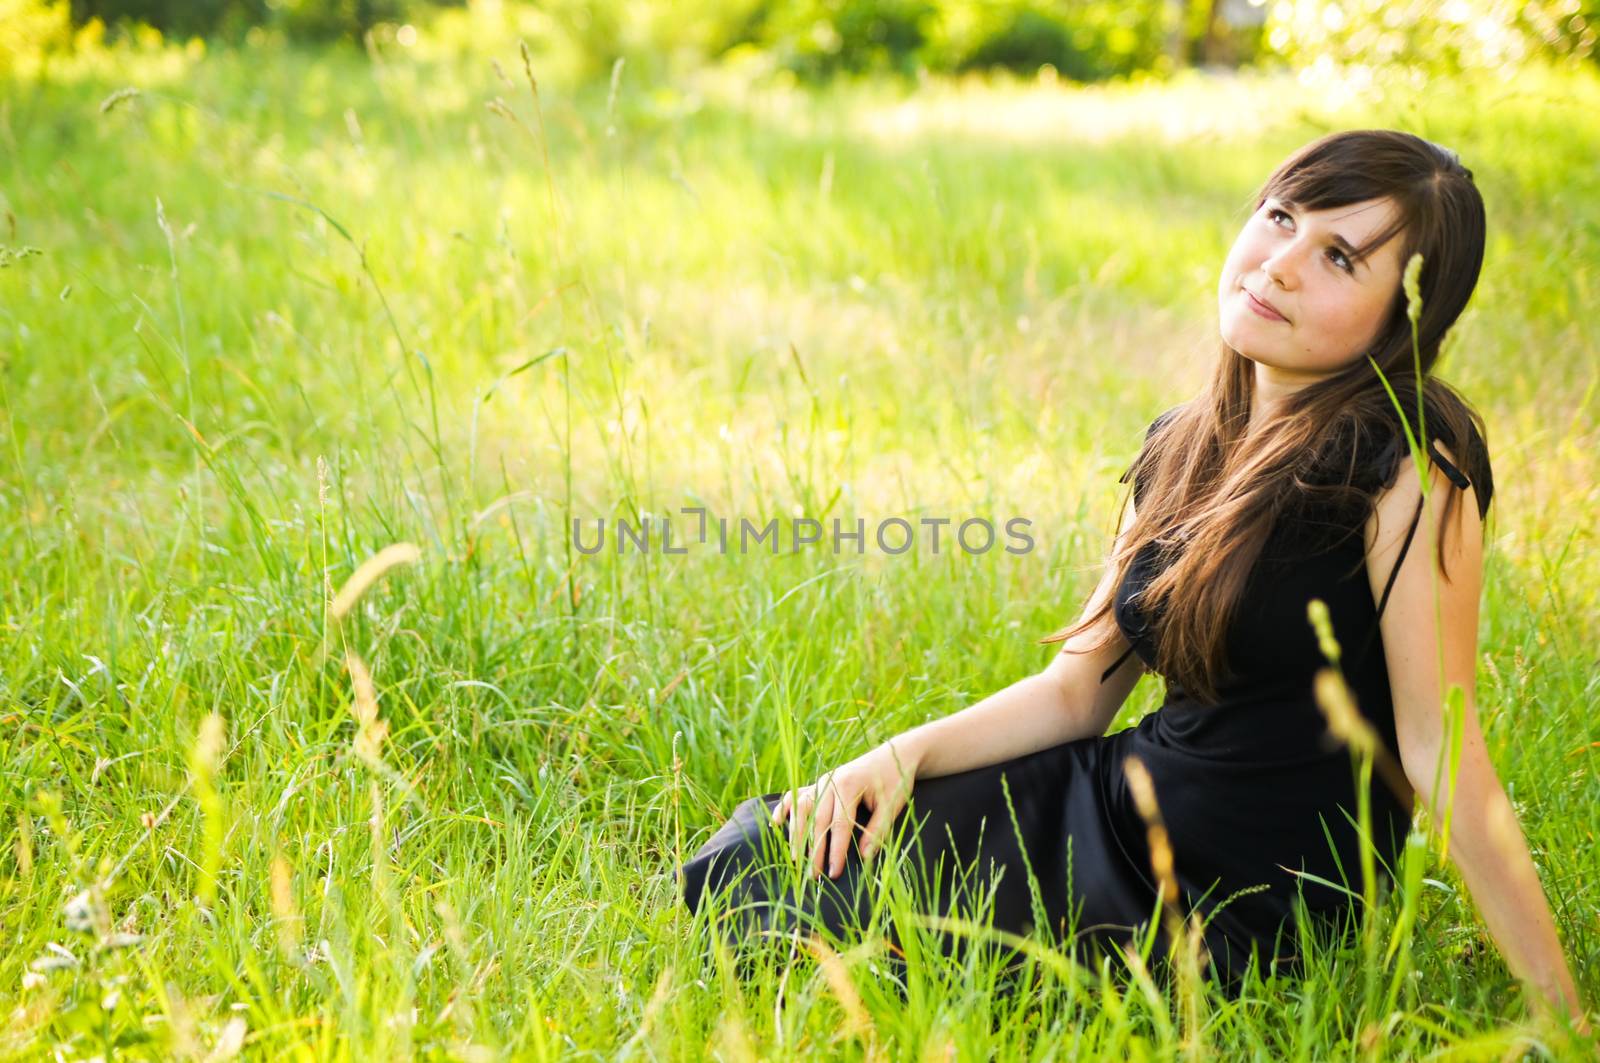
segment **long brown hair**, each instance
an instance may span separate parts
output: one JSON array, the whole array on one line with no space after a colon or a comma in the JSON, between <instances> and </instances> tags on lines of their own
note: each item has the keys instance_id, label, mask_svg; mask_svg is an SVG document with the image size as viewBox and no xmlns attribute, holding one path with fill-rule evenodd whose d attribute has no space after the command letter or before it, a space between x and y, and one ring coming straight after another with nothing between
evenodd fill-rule
<instances>
[{"instance_id":1,"label":"long brown hair","mask_svg":"<svg viewBox=\"0 0 1600 1063\"><path fill-rule=\"evenodd\" d=\"M1140 611L1160 619L1156 670L1202 701L1214 703L1229 674L1225 637L1248 578L1279 516L1307 503L1342 502L1370 515L1376 486L1356 459L1372 440L1400 433L1401 413L1425 449L1429 439L1445 443L1478 492L1479 506L1487 511L1489 472L1482 418L1451 388L1431 375L1443 339L1466 305L1480 274L1485 242L1485 211L1470 172L1450 150L1408 133L1389 130L1355 130L1331 134L1304 146L1279 165L1253 197L1252 214L1270 196L1298 209L1325 210L1387 196L1401 208L1392 223L1357 250L1360 256L1400 235L1402 265L1421 253L1416 353L1403 288L1399 282L1375 346L1330 376L1290 393L1243 446L1254 389L1253 363L1224 342L1209 384L1196 398L1172 410L1150 433L1131 471L1140 488L1134 521L1110 560L1120 587L1138 551L1153 540L1163 564L1136 599ZM1057 643L1097 624L1113 608L1113 594L1091 615L1039 641ZM1458 492L1447 490L1445 520ZM1418 424L1419 362L1423 413ZM1392 400L1373 363L1395 393Z\"/></svg>"}]
</instances>

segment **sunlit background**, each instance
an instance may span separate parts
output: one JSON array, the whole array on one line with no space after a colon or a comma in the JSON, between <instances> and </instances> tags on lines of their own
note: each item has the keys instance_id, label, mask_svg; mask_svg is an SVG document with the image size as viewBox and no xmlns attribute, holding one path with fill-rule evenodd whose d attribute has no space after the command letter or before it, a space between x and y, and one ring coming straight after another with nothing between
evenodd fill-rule
<instances>
[{"instance_id":1,"label":"sunlit background","mask_svg":"<svg viewBox=\"0 0 1600 1063\"><path fill-rule=\"evenodd\" d=\"M1592 56L1598 7L1580 0L1446 0L1442 3L1314 0L1137 0L1125 3L1052 3L1029 0L648 0L524 3L506 0L68 0L0 0L0 70L34 73L66 57L93 54L108 45L145 49L202 39L234 46L342 41L425 56L480 51L510 36L526 40L550 75L577 80L606 76L620 58L653 81L710 64L748 66L805 80L872 71L921 76L1004 69L1030 76L1084 83L1138 75L1169 76L1186 67L1286 66L1308 79L1328 76L1336 68L1361 85L1382 68L1401 63L1434 72L1484 69L1508 77L1531 59Z\"/></svg>"},{"instance_id":2,"label":"sunlit background","mask_svg":"<svg viewBox=\"0 0 1600 1063\"><path fill-rule=\"evenodd\" d=\"M1600 804L1595 803L1600 367L1600 93L1591 2L1314 3L708 2L0 2L0 724L0 1055L35 1058L789 1058L1018 1058L1053 1047L1083 1058L1539 1058L1546 1045L1452 870L1436 860L1419 889L1416 929L1374 960L1351 948L1314 953L1302 979L1265 978L1182 1017L1156 985L1044 978L1022 1008L971 973L927 963L909 1003L884 983L870 945L821 970L809 952L746 983L706 954L676 896L673 870L744 797L788 786L1039 669L1094 582L1125 488L1117 482L1151 417L1194 393L1216 353L1216 275L1259 181L1291 150L1336 128L1405 128L1458 150L1488 204L1488 248L1478 294L1446 342L1441 371L1484 413L1495 471L1477 697L1486 735L1525 826L1586 999L1600 991ZM581 553L570 523L673 518L687 506L730 519L1028 518L1031 552L798 552ZM1158 705L1160 681L1145 677L1115 727ZM1403 904L1392 897L1372 918L1391 935Z\"/></svg>"}]
</instances>

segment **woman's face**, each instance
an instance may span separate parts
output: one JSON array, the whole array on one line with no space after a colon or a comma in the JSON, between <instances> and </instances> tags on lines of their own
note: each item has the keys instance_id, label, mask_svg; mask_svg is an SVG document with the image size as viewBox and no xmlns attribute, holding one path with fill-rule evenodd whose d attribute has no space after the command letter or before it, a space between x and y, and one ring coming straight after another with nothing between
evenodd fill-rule
<instances>
[{"instance_id":1,"label":"woman's face","mask_svg":"<svg viewBox=\"0 0 1600 1063\"><path fill-rule=\"evenodd\" d=\"M1398 207L1388 196L1325 211L1295 210L1270 195L1243 227L1228 254L1221 273L1218 292L1221 335L1228 345L1257 364L1257 374L1283 385L1307 384L1333 373L1367 352L1400 290L1402 264L1398 261L1402 240L1397 234L1363 260L1356 260L1338 238L1357 248L1388 225ZM1280 318L1252 301L1252 294L1275 308Z\"/></svg>"}]
</instances>

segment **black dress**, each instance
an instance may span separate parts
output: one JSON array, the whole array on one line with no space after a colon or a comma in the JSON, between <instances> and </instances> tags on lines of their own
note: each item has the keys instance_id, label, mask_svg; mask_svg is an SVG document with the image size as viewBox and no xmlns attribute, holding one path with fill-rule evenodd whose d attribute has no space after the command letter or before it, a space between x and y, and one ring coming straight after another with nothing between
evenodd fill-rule
<instances>
[{"instance_id":1,"label":"black dress","mask_svg":"<svg viewBox=\"0 0 1600 1063\"><path fill-rule=\"evenodd\" d=\"M1224 982L1235 982L1252 954L1294 964L1293 908L1298 894L1314 918L1346 913L1350 896L1327 881L1361 892L1355 775L1349 750L1332 739L1312 694L1312 676L1325 662L1306 614L1309 598L1323 599L1342 650L1341 667L1360 708L1390 751L1396 750L1393 709L1378 622L1389 588L1375 607L1367 577L1360 514L1305 511L1276 525L1249 580L1227 640L1234 679L1219 689L1220 704L1200 704L1169 679L1163 704L1127 730L1065 743L982 768L917 781L893 829L908 841L915 881L924 884L922 912L972 916L973 886L993 884L991 924L1022 935L1047 920L1051 940L1079 947L1126 942L1160 915L1144 825L1123 772L1127 757L1136 755L1148 769L1170 840L1183 909L1203 914L1211 962ZM691 910L720 893L734 943L760 931L808 927L838 935L865 924L872 907L872 864L864 871L854 836L840 877L802 878L798 892L774 861L788 830L769 826L781 790L747 799L680 870L682 893ZM1153 575L1154 550L1144 550L1115 594L1114 617L1144 665L1154 668L1158 627L1130 600ZM1370 789L1372 834L1380 864L1392 867L1410 824L1410 810L1375 775ZM1356 452L1371 487L1391 482L1406 454L1403 436L1372 432ZM1432 447L1429 454L1458 489L1469 481ZM1486 511L1492 484L1478 487L1480 509ZM1399 554L1410 548L1420 504ZM856 812L858 829L871 814L864 806Z\"/></svg>"}]
</instances>

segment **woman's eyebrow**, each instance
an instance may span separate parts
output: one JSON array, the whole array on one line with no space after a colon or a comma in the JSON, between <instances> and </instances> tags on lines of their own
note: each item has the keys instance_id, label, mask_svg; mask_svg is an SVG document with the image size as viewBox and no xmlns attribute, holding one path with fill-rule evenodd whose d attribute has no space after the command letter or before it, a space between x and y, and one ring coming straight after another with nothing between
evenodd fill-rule
<instances>
[{"instance_id":1,"label":"woman's eyebrow","mask_svg":"<svg viewBox=\"0 0 1600 1063\"><path fill-rule=\"evenodd\" d=\"M1348 253L1352 260L1359 262L1365 262L1366 256L1362 254L1347 240L1342 236L1336 233L1330 233L1330 239Z\"/></svg>"}]
</instances>

